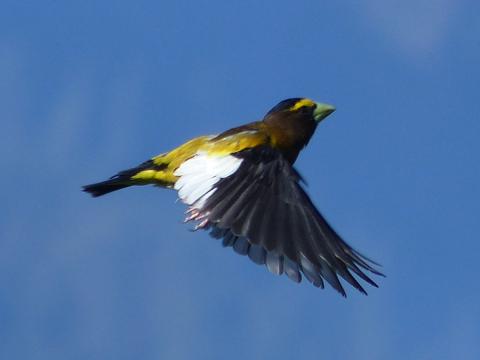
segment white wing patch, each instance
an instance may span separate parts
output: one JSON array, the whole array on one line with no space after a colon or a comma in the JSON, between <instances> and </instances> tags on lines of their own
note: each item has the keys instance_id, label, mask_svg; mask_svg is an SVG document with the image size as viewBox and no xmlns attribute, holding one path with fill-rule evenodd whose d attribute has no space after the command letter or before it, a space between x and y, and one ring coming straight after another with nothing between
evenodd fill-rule
<instances>
[{"instance_id":1,"label":"white wing patch","mask_svg":"<svg viewBox=\"0 0 480 360\"><path fill-rule=\"evenodd\" d=\"M222 156L209 155L205 152L200 152L183 163L175 170L174 175L179 178L173 187L178 191L180 199L185 203L195 209L201 210L206 201L216 190L215 185L218 181L231 175L238 169L243 160L230 155Z\"/></svg>"}]
</instances>

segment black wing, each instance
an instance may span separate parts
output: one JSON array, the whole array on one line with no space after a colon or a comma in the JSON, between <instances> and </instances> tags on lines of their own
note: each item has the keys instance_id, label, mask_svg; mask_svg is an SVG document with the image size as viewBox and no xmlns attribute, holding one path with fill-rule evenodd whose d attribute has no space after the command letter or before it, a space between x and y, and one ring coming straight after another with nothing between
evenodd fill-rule
<instances>
[{"instance_id":1,"label":"black wing","mask_svg":"<svg viewBox=\"0 0 480 360\"><path fill-rule=\"evenodd\" d=\"M297 282L301 282L301 273L317 287L324 287L324 279L345 297L346 295L337 275L339 275L358 290L366 294L365 290L352 275L352 272L371 285L378 287L363 271L367 270L378 275L384 275L372 267L373 262L360 254L345 243L326 221L314 205L300 184L301 178L297 171L287 162L279 152L267 147L259 147L232 154L243 160L239 168L234 174L219 181L216 185L216 190L207 200L202 209L210 227L212 236L223 239L224 246L232 246L239 254L248 255L257 264L265 264L270 271L276 274L286 273L288 277Z\"/></svg>"}]
</instances>

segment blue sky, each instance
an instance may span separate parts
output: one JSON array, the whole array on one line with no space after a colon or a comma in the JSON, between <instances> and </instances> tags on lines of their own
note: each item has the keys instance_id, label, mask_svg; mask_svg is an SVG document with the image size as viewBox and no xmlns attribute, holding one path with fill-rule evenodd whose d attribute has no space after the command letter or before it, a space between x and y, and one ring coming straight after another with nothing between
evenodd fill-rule
<instances>
[{"instance_id":1,"label":"blue sky","mask_svg":"<svg viewBox=\"0 0 480 360\"><path fill-rule=\"evenodd\" d=\"M478 278L480 191L479 146L480 4L465 0L345 1L211 1L22 2L6 0L0 12L0 133L2 206L0 212L0 357L6 359L293 359L480 359L480 285ZM387 277L366 297L351 290L345 300L331 289L319 290L306 283L297 285L283 277L276 277L199 232L191 233L181 222L184 210L173 192L151 188L129 189L95 200L80 191L81 185L100 180L199 135L215 133L260 117L279 100L303 95L336 105L338 110L322 124L296 165L308 181L311 198L347 241L382 264Z\"/></svg>"}]
</instances>

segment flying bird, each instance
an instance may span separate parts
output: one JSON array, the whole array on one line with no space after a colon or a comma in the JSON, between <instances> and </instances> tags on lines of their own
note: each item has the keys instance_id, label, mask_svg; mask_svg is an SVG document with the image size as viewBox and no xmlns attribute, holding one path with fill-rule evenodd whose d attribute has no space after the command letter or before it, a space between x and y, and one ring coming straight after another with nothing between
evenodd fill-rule
<instances>
[{"instance_id":1,"label":"flying bird","mask_svg":"<svg viewBox=\"0 0 480 360\"><path fill-rule=\"evenodd\" d=\"M379 287L365 272L383 276L375 267L376 263L362 255L351 247L335 232L315 206L305 191L302 177L293 166L300 152L308 143L318 124L336 109L332 106L304 98L291 98L280 102L267 113L262 120L246 124L215 135L197 137L170 151L154 157L133 168L121 171L106 181L84 186L83 190L95 197L135 185L153 185L176 190L181 201L188 206L185 222L196 221L195 229L209 230L211 236L221 240L224 247L232 247L238 254L247 255L255 263L265 265L269 271L277 275L285 274L293 281L300 282L303 276L315 286L323 289L325 281L342 295L347 296L339 276L362 293L367 294L357 278L375 287Z\"/></svg>"}]
</instances>

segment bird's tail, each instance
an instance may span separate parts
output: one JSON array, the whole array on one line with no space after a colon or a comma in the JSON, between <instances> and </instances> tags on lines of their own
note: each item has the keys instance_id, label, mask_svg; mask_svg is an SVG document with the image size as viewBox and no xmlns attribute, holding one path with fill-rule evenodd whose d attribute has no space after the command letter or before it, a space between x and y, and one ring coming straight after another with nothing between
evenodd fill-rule
<instances>
[{"instance_id":1,"label":"bird's tail","mask_svg":"<svg viewBox=\"0 0 480 360\"><path fill-rule=\"evenodd\" d=\"M90 194L94 197L98 197L109 193L115 191L128 187L132 185L120 180L121 179L112 178L112 179L105 181L97 183L87 185L83 186L82 190Z\"/></svg>"},{"instance_id":2,"label":"bird's tail","mask_svg":"<svg viewBox=\"0 0 480 360\"><path fill-rule=\"evenodd\" d=\"M151 179L156 172L162 170L166 165L155 165L152 160L149 160L136 167L122 171L105 181L84 186L82 190L90 194L94 197L98 197L133 185L143 185L150 184L163 185L161 182L151 181Z\"/></svg>"}]
</instances>

